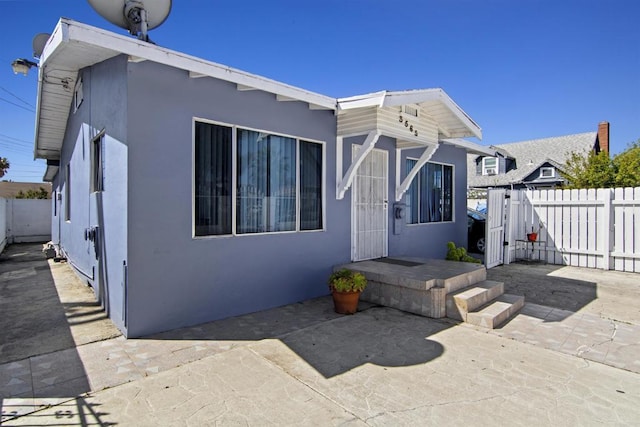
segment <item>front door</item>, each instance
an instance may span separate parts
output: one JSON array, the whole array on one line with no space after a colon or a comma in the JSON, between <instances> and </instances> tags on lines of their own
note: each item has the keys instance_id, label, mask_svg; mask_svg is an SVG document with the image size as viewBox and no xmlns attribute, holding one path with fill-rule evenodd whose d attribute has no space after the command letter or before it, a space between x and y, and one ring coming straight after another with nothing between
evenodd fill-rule
<instances>
[{"instance_id":1,"label":"front door","mask_svg":"<svg viewBox=\"0 0 640 427\"><path fill-rule=\"evenodd\" d=\"M352 260L356 261L379 258L387 256L388 222L387 208L388 204L388 151L373 149L365 158L359 167L354 178L352 196ZM353 144L353 156L361 147Z\"/></svg>"}]
</instances>

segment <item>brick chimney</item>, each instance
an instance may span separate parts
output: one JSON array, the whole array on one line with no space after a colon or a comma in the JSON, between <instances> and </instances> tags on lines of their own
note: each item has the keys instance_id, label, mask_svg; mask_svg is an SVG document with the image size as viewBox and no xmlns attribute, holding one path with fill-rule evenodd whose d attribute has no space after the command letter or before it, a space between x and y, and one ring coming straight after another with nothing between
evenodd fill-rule
<instances>
[{"instance_id":1,"label":"brick chimney","mask_svg":"<svg viewBox=\"0 0 640 427\"><path fill-rule=\"evenodd\" d=\"M603 151L609 153L609 122L605 121L599 123L598 130L597 134L600 148L600 151Z\"/></svg>"}]
</instances>

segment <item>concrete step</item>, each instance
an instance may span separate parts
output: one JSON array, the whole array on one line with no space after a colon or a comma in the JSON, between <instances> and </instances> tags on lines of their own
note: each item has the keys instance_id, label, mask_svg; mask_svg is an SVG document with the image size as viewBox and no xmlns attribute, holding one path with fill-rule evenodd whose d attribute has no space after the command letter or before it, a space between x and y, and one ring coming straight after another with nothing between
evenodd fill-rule
<instances>
[{"instance_id":1,"label":"concrete step","mask_svg":"<svg viewBox=\"0 0 640 427\"><path fill-rule=\"evenodd\" d=\"M442 286L445 288L445 292L448 294L486 280L487 275L486 268L477 264L461 263L459 265L465 265L467 271L461 273L444 279Z\"/></svg>"},{"instance_id":2,"label":"concrete step","mask_svg":"<svg viewBox=\"0 0 640 427\"><path fill-rule=\"evenodd\" d=\"M465 321L467 317L467 313L471 312L495 299L504 293L504 283L495 281L485 280L465 289L451 293L446 295L446 316L450 318Z\"/></svg>"},{"instance_id":3,"label":"concrete step","mask_svg":"<svg viewBox=\"0 0 640 427\"><path fill-rule=\"evenodd\" d=\"M494 301L488 304L479 310L467 314L466 322L478 326L494 329L503 323L518 312L524 306L524 297L510 294L503 294Z\"/></svg>"}]
</instances>

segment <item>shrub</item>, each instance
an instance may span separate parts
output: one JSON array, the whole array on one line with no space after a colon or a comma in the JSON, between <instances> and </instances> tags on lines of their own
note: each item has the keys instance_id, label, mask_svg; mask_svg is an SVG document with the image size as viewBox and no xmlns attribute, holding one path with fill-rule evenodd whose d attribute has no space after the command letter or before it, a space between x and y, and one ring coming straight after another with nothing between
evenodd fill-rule
<instances>
[{"instance_id":1,"label":"shrub","mask_svg":"<svg viewBox=\"0 0 640 427\"><path fill-rule=\"evenodd\" d=\"M446 260L466 262L475 263L481 263L481 261L468 255L465 248L461 247L456 247L453 242L448 242L447 245L448 251L446 256Z\"/></svg>"}]
</instances>

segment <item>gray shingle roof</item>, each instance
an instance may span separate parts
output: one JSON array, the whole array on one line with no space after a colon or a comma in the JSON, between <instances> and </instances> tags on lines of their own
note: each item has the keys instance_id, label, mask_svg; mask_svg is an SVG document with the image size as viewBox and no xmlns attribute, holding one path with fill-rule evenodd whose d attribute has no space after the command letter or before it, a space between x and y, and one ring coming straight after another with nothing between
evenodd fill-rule
<instances>
[{"instance_id":1,"label":"gray shingle roof","mask_svg":"<svg viewBox=\"0 0 640 427\"><path fill-rule=\"evenodd\" d=\"M597 140L597 131L577 134L503 144L494 146L499 152L516 159L516 168L506 173L490 176L476 175L476 160L478 156L474 154L467 154L467 174L469 187L479 187L502 186L520 182L547 161L557 167L565 164L573 152L585 154L594 148Z\"/></svg>"}]
</instances>

